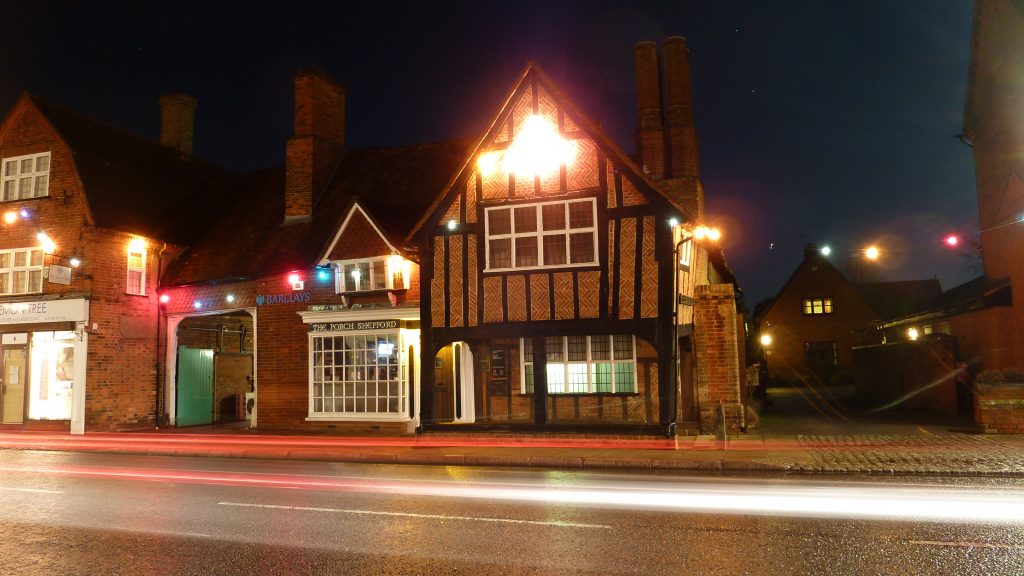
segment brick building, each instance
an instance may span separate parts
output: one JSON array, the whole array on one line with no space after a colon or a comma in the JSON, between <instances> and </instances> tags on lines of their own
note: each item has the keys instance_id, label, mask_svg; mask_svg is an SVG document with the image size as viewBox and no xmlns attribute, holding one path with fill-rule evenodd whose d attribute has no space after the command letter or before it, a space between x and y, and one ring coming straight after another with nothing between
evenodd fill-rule
<instances>
[{"instance_id":1,"label":"brick building","mask_svg":"<svg viewBox=\"0 0 1024 576\"><path fill-rule=\"evenodd\" d=\"M704 208L690 95L687 47L683 38L669 38L661 49L649 42L636 47L639 158L624 155L534 63L527 66L483 137L399 148L353 149L345 145L345 88L319 71L304 70L295 75L294 136L287 142L284 166L234 175L191 158L195 100L181 94L162 98L162 144L146 142L25 96L8 117L0 137L12 210L28 213L3 229L3 248L11 250L10 282L43 282L44 290L14 295L0 322L11 367L32 366L26 390L3 406L21 406L31 425L97 429L162 424L185 426L243 419L260 428L400 434L454 424L551 430L563 427L650 433L714 428L721 413L731 428L742 427L741 353L733 278L717 245L699 241ZM58 391L73 390L68 407L34 419L33 407ZM36 311L44 304L53 314L9 322L22 307ZM556 162L546 170L509 168L538 160ZM37 228L46 231L56 249L33 241ZM25 426L11 408L11 425ZM557 148L542 148L551 136Z\"/></svg>"},{"instance_id":2,"label":"brick building","mask_svg":"<svg viewBox=\"0 0 1024 576\"><path fill-rule=\"evenodd\" d=\"M772 342L766 347L768 373L772 378L795 382L810 381L827 383L834 373L851 371L853 364L853 347L882 341L876 328L884 321L924 309L937 300L941 292L938 280L863 283L851 283L813 244L804 248L804 259L771 302L760 314L758 320L760 334L770 336Z\"/></svg>"}]
</instances>

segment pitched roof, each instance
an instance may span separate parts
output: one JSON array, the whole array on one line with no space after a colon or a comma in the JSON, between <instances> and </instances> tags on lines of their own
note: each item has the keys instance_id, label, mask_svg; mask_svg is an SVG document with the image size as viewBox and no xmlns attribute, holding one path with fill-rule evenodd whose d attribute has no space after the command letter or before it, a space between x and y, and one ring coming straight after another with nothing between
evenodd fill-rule
<instances>
[{"instance_id":1,"label":"pitched roof","mask_svg":"<svg viewBox=\"0 0 1024 576\"><path fill-rule=\"evenodd\" d=\"M883 320L887 320L925 310L937 303L942 295L941 287L937 279L867 283L855 284L856 289L862 296L867 304L879 314Z\"/></svg>"},{"instance_id":2,"label":"pitched roof","mask_svg":"<svg viewBox=\"0 0 1024 576\"><path fill-rule=\"evenodd\" d=\"M280 167L248 173L219 183L222 192L233 205L206 234L182 255L167 273L165 284L176 285L288 272L314 265L323 254L353 203L357 202L369 212L375 223L395 246L401 246L401 240L464 159L469 147L468 140L452 140L438 143L396 148L352 149L344 151L335 172L325 190L319 194L310 220L284 224L284 168Z\"/></svg>"},{"instance_id":3,"label":"pitched roof","mask_svg":"<svg viewBox=\"0 0 1024 576\"><path fill-rule=\"evenodd\" d=\"M230 175L228 171L194 158L182 158L180 153L154 142L115 128L53 104L26 92L25 97L39 110L69 147L84 188L87 203L97 226L141 235L178 244L187 244L207 226L215 213L217 200L210 185L210 181Z\"/></svg>"}]
</instances>

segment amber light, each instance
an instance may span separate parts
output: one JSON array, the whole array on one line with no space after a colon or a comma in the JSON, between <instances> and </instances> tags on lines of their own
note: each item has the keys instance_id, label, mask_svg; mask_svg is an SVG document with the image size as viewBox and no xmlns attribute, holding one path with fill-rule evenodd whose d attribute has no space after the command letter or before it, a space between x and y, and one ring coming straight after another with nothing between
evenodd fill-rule
<instances>
[{"instance_id":1,"label":"amber light","mask_svg":"<svg viewBox=\"0 0 1024 576\"><path fill-rule=\"evenodd\" d=\"M576 150L574 145L560 136L556 128L546 117L531 114L524 122L522 127L504 156L504 167L507 172L528 175L545 175L557 172L562 164L571 164L575 157Z\"/></svg>"},{"instance_id":2,"label":"amber light","mask_svg":"<svg viewBox=\"0 0 1024 576\"><path fill-rule=\"evenodd\" d=\"M141 238L133 238L128 245L128 249L129 253L140 253L146 251L147 244L145 240Z\"/></svg>"}]
</instances>

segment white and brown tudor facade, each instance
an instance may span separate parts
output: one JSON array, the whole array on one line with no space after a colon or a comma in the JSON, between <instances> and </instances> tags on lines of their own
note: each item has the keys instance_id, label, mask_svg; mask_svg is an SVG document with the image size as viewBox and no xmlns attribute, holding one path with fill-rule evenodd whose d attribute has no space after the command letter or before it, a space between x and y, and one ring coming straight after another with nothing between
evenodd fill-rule
<instances>
[{"instance_id":1,"label":"white and brown tudor facade","mask_svg":"<svg viewBox=\"0 0 1024 576\"><path fill-rule=\"evenodd\" d=\"M295 77L295 133L288 142L284 166L240 175L212 168L191 158L193 99L180 95L164 98L162 146L121 135L109 136L122 156L91 164L78 187L60 197L75 210L66 229L53 228L62 246L80 224L111 228L109 250L82 243L87 259L70 284L91 304L88 318L59 328L84 341L89 338L88 394L83 394L77 431L144 425L197 425L243 419L261 429L324 430L363 434L407 434L445 430L668 434L743 425L741 322L736 315L734 280L717 246L697 241L703 210L685 40L670 37L662 47L646 42L636 48L639 155L632 159L611 142L534 63L527 65L482 137L398 148L352 149L345 145L345 89L320 71L302 70ZM103 189L100 173L125 174L151 164L161 158L158 168L182 175L127 182L118 190ZM161 182L188 182L167 212L159 212ZM142 266L143 298L124 296L122 283L132 279ZM75 134L85 147L93 130L94 122L74 122ZM141 239L146 253L132 260L132 239ZM61 174L62 153L54 152L54 177ZM187 225L158 227L170 215ZM140 202L125 206L124 195L137 195ZM38 152L31 146L14 149L19 155ZM203 219L191 208L201 198Z\"/></svg>"}]
</instances>

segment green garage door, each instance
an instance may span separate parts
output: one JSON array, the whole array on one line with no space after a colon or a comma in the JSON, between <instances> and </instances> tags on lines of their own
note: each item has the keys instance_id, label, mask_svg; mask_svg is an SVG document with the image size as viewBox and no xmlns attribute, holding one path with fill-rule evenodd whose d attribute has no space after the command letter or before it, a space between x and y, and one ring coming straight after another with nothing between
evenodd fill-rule
<instances>
[{"instance_id":1,"label":"green garage door","mask_svg":"<svg viewBox=\"0 0 1024 576\"><path fill-rule=\"evenodd\" d=\"M177 359L177 379L176 422L177 426L190 426L211 424L213 420L213 368L214 352L209 349L193 349L179 345Z\"/></svg>"}]
</instances>

